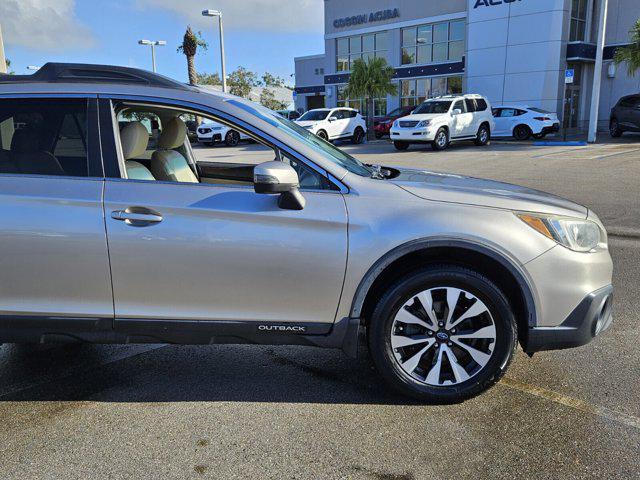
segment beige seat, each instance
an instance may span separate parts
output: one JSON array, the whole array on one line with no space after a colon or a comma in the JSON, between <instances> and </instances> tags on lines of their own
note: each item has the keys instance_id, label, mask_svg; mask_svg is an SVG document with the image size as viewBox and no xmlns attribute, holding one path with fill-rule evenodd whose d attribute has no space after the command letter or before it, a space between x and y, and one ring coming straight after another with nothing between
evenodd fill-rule
<instances>
[{"instance_id":1,"label":"beige seat","mask_svg":"<svg viewBox=\"0 0 640 480\"><path fill-rule=\"evenodd\" d=\"M123 155L125 160L125 165L128 179L143 180L156 180L150 171L142 164L131 159L139 157L146 151L149 140L149 133L142 123L138 122L131 122L122 128L120 135Z\"/></svg>"},{"instance_id":2,"label":"beige seat","mask_svg":"<svg viewBox=\"0 0 640 480\"><path fill-rule=\"evenodd\" d=\"M184 156L180 153L174 150L180 147L184 144L187 134L187 128L184 122L180 119L175 117L163 126L163 130L158 140L158 149L153 153L150 166L153 174L158 180L187 183L199 183L198 179L190 167Z\"/></svg>"},{"instance_id":3,"label":"beige seat","mask_svg":"<svg viewBox=\"0 0 640 480\"><path fill-rule=\"evenodd\" d=\"M39 149L40 136L37 131L27 128L15 130L11 143L11 156L14 164L21 173L29 174L52 175L65 175L65 172L54 155L46 151Z\"/></svg>"}]
</instances>

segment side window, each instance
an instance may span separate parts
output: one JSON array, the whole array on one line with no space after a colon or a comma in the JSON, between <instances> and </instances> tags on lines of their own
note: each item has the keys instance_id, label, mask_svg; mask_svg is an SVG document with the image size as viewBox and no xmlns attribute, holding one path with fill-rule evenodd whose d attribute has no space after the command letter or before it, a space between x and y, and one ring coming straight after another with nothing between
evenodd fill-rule
<instances>
[{"instance_id":1,"label":"side window","mask_svg":"<svg viewBox=\"0 0 640 480\"><path fill-rule=\"evenodd\" d=\"M19 100L0 100L0 173L39 175L72 176L85 177L89 176L89 164L87 144L87 101L83 99L21 99Z\"/></svg>"},{"instance_id":2,"label":"side window","mask_svg":"<svg viewBox=\"0 0 640 480\"><path fill-rule=\"evenodd\" d=\"M504 108L502 109L501 110L500 118L512 117L516 116L516 112L515 109L511 108Z\"/></svg>"},{"instance_id":3,"label":"side window","mask_svg":"<svg viewBox=\"0 0 640 480\"><path fill-rule=\"evenodd\" d=\"M492 112L493 117L500 117L501 115L501 109L497 108L494 108L493 107Z\"/></svg>"},{"instance_id":4,"label":"side window","mask_svg":"<svg viewBox=\"0 0 640 480\"><path fill-rule=\"evenodd\" d=\"M467 111L471 113L476 111L476 104L474 99L468 98L464 100L467 108Z\"/></svg>"},{"instance_id":5,"label":"side window","mask_svg":"<svg viewBox=\"0 0 640 480\"><path fill-rule=\"evenodd\" d=\"M466 113L467 110L465 106L465 102L463 100L459 100L455 102L452 108L452 111L456 109L458 109L462 111L462 113Z\"/></svg>"},{"instance_id":6,"label":"side window","mask_svg":"<svg viewBox=\"0 0 640 480\"><path fill-rule=\"evenodd\" d=\"M357 111L353 110L349 111L348 111L350 119L351 118L353 118L357 117L358 113Z\"/></svg>"},{"instance_id":7,"label":"side window","mask_svg":"<svg viewBox=\"0 0 640 480\"><path fill-rule=\"evenodd\" d=\"M253 168L258 164L279 159L291 165L298 173L301 189L326 190L338 189L323 175L295 158L288 158L258 138L224 123L219 119L161 106L128 105L124 103L116 107L119 132L120 150L122 157L120 164L121 176L130 180L187 183L204 183L213 185L253 187ZM189 122L199 122L190 128Z\"/></svg>"},{"instance_id":8,"label":"side window","mask_svg":"<svg viewBox=\"0 0 640 480\"><path fill-rule=\"evenodd\" d=\"M517 109L515 115L515 116L519 116L523 115L527 113L525 110Z\"/></svg>"},{"instance_id":9,"label":"side window","mask_svg":"<svg viewBox=\"0 0 640 480\"><path fill-rule=\"evenodd\" d=\"M481 98L476 100L477 111L483 111L487 110L488 106L485 100Z\"/></svg>"}]
</instances>

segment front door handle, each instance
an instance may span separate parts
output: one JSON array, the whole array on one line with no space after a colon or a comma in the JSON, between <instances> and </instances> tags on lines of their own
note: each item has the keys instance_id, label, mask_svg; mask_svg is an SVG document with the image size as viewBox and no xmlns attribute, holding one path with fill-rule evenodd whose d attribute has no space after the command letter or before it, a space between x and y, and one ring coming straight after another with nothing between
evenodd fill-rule
<instances>
[{"instance_id":1,"label":"front door handle","mask_svg":"<svg viewBox=\"0 0 640 480\"><path fill-rule=\"evenodd\" d=\"M139 227L152 225L160 222L164 219L160 213L145 207L129 207L124 210L116 210L111 212L111 218L115 220L123 221L128 225Z\"/></svg>"}]
</instances>

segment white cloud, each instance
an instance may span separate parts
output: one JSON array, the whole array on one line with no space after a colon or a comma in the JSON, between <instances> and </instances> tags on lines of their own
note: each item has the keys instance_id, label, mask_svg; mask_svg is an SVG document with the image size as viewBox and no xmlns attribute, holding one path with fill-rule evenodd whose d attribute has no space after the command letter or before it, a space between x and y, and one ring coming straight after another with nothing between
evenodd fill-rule
<instances>
[{"instance_id":1,"label":"white cloud","mask_svg":"<svg viewBox=\"0 0 640 480\"><path fill-rule=\"evenodd\" d=\"M79 22L74 13L75 5L75 0L0 0L0 20L5 44L50 51L59 51L71 49L84 49L93 46L94 40L89 30Z\"/></svg>"},{"instance_id":2,"label":"white cloud","mask_svg":"<svg viewBox=\"0 0 640 480\"><path fill-rule=\"evenodd\" d=\"M158 8L179 14L188 22L198 29L211 27L212 20L201 16L202 10L211 8L223 11L224 27L234 29L286 32L322 32L324 28L323 6L324 2L320 0L183 0L136 0L137 6L142 9Z\"/></svg>"}]
</instances>

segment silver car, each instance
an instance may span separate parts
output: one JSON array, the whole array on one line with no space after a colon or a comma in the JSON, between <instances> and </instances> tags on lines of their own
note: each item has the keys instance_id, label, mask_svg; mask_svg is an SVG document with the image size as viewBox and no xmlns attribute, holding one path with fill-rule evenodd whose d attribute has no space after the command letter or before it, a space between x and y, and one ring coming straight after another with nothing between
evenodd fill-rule
<instances>
[{"instance_id":1,"label":"silver car","mask_svg":"<svg viewBox=\"0 0 640 480\"><path fill-rule=\"evenodd\" d=\"M307 345L340 349L353 357L364 342L380 374L393 388L423 401L444 403L460 401L482 392L502 377L519 343L526 353L584 345L610 326L612 318L612 263L602 222L588 208L542 192L503 183L434 172L364 164L274 112L230 95L212 94L142 70L94 65L48 64L31 76L0 76L0 246L2 269L0 284L0 342L176 343L181 344L242 343ZM256 165L247 149L241 147L233 161L197 161L182 118L195 115L230 126L255 140L266 156Z\"/></svg>"}]
</instances>

